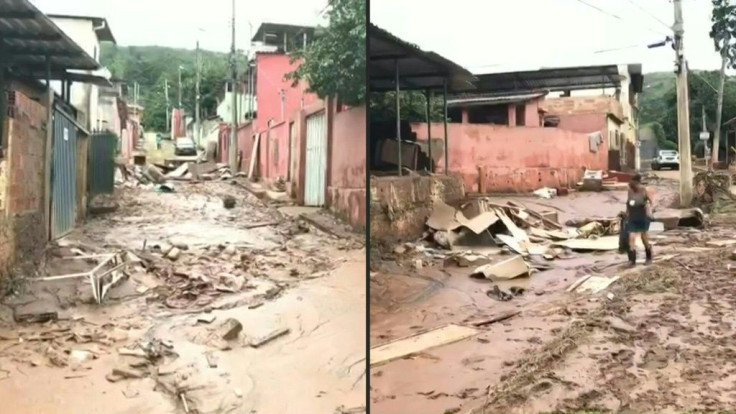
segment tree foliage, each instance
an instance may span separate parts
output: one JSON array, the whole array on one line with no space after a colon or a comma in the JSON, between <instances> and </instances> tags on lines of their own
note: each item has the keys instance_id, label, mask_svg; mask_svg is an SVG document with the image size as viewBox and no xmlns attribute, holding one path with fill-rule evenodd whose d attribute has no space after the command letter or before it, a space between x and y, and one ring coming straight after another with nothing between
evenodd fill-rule
<instances>
[{"instance_id":1,"label":"tree foliage","mask_svg":"<svg viewBox=\"0 0 736 414\"><path fill-rule=\"evenodd\" d=\"M101 52L101 64L110 70L115 78L124 79L131 87L135 81L140 85L139 104L145 107L142 122L145 128L152 131L167 131L166 115L165 80L168 80L170 109L175 108L178 104L178 89L179 67L182 66L182 106L187 113L193 114L195 105L196 59L196 51L153 46L135 47L120 47L104 45ZM202 50L201 55L200 105L202 117L215 114L219 98L223 95L228 76L229 63L227 54ZM130 95L126 98L132 102L134 96Z\"/></svg>"},{"instance_id":2,"label":"tree foliage","mask_svg":"<svg viewBox=\"0 0 736 414\"><path fill-rule=\"evenodd\" d=\"M711 20L712 24L710 36L713 40L716 51L728 59L728 64L732 69L736 69L736 5L732 5L730 0L712 0L713 7Z\"/></svg>"},{"instance_id":3,"label":"tree foliage","mask_svg":"<svg viewBox=\"0 0 736 414\"><path fill-rule=\"evenodd\" d=\"M359 105L365 103L366 92L365 88L366 64L366 15L365 0L331 0L327 10L329 26L318 31L315 40L304 49L295 51L292 55L292 60L302 62L295 71L286 76L294 80L305 80L309 86L309 91L315 93L321 98L337 95L343 103L350 105Z\"/></svg>"},{"instance_id":4,"label":"tree foliage","mask_svg":"<svg viewBox=\"0 0 736 414\"><path fill-rule=\"evenodd\" d=\"M719 71L692 71L688 75L691 142L694 149L699 143L698 135L702 128L702 119L701 115L703 106L705 107L708 131L713 131L717 108L717 93L713 88L718 84L720 75ZM676 146L678 133L677 128L677 96L673 78L665 92L657 99L661 102L650 104L649 108L644 107L651 99L642 100L641 124L656 122L661 124L665 140L673 142ZM729 120L736 117L736 83L728 80L725 85L723 107L723 120ZM643 99L650 92L648 87L644 93ZM726 140L723 135L721 141ZM722 144L721 148L725 148Z\"/></svg>"},{"instance_id":5,"label":"tree foliage","mask_svg":"<svg viewBox=\"0 0 736 414\"><path fill-rule=\"evenodd\" d=\"M410 122L426 122L426 97L423 92L411 91L399 91L401 119ZM395 92L390 92L382 93L374 92L369 95L370 103L371 122L381 122L395 120L396 114L396 109ZM430 114L431 121L438 122L443 121L443 105L442 98L434 95L431 99Z\"/></svg>"}]
</instances>

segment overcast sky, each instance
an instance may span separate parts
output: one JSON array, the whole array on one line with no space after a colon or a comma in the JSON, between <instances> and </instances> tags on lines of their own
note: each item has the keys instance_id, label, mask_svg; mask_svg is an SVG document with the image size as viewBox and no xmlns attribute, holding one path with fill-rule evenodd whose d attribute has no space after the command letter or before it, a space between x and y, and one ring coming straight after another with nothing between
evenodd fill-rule
<instances>
[{"instance_id":1,"label":"overcast sky","mask_svg":"<svg viewBox=\"0 0 736 414\"><path fill-rule=\"evenodd\" d=\"M205 2L164 0L30 0L43 12L49 14L66 14L105 17L119 45L155 45L193 49L198 37L202 48L210 50L229 51L231 42L231 0L205 0ZM271 0L265 1L237 0L236 9L236 44L239 49L248 49L250 34L249 20L252 24L253 34L262 22L280 23L302 25L314 25L320 22L320 14L327 4L327 0ZM204 32L199 32L197 28L203 28Z\"/></svg>"},{"instance_id":2,"label":"overcast sky","mask_svg":"<svg viewBox=\"0 0 736 414\"><path fill-rule=\"evenodd\" d=\"M641 63L645 72L673 70L674 52L670 46L657 49L647 49L645 45L664 40L674 19L674 10L670 0L455 0L436 4L443 7L429 7L436 3L426 0L370 0L371 22L401 38L448 58L476 73L485 73L546 67L624 63ZM709 0L683 0L683 18L685 22L685 54L692 69L720 69L720 59L709 36L711 7ZM627 48L616 52L595 53L601 50ZM598 7L602 12L583 3Z\"/></svg>"}]
</instances>

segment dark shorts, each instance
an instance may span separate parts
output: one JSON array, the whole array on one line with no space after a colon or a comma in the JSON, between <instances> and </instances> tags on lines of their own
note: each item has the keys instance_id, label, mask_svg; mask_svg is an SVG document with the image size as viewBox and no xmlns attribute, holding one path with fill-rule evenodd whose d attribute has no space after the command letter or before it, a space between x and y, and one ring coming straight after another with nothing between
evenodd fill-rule
<instances>
[{"instance_id":1,"label":"dark shorts","mask_svg":"<svg viewBox=\"0 0 736 414\"><path fill-rule=\"evenodd\" d=\"M627 224L627 228L629 233L641 233L648 232L650 226L651 220L647 219L641 220L629 220Z\"/></svg>"}]
</instances>

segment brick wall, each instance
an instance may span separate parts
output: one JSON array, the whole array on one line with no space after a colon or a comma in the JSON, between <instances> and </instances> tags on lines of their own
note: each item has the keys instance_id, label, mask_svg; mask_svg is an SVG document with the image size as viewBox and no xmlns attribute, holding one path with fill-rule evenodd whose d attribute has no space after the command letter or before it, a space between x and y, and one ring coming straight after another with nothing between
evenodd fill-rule
<instances>
[{"instance_id":1,"label":"brick wall","mask_svg":"<svg viewBox=\"0 0 736 414\"><path fill-rule=\"evenodd\" d=\"M618 117L619 119L623 119L623 109L621 103L611 97L605 96L580 96L578 97L569 97L549 98L542 101L540 107L551 115L564 115L594 113L605 114L610 113Z\"/></svg>"},{"instance_id":2,"label":"brick wall","mask_svg":"<svg viewBox=\"0 0 736 414\"><path fill-rule=\"evenodd\" d=\"M45 245L46 223L44 216L44 199L45 149L48 114L45 106L29 98L20 92L14 91L9 94L8 105L9 119L5 120L6 139L4 144L6 151L0 163L0 187L5 194L0 215L0 270L5 271L15 262L36 261L40 256Z\"/></svg>"}]
</instances>

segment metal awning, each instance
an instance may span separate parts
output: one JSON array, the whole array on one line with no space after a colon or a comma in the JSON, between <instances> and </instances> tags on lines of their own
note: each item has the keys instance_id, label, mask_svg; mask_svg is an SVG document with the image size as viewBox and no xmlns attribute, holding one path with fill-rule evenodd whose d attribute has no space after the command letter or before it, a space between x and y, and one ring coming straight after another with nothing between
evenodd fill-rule
<instances>
[{"instance_id":1,"label":"metal awning","mask_svg":"<svg viewBox=\"0 0 736 414\"><path fill-rule=\"evenodd\" d=\"M478 92L509 93L527 91L568 91L572 90L614 88L621 86L621 81L627 79L619 71L618 65L605 65L603 66L596 66L561 68L542 68L538 70L514 72L496 73L477 75L478 80L476 84ZM642 92L643 82L643 77L641 73L641 65L628 65L634 92Z\"/></svg>"},{"instance_id":2,"label":"metal awning","mask_svg":"<svg viewBox=\"0 0 736 414\"><path fill-rule=\"evenodd\" d=\"M396 67L397 63L401 90L442 90L447 80L448 91L457 92L473 90L473 82L475 78L469 71L449 60L433 52L426 52L415 46L398 38L373 24L369 24L368 31L368 39L369 43L368 54L369 88L371 92L381 92L395 90Z\"/></svg>"},{"instance_id":3,"label":"metal awning","mask_svg":"<svg viewBox=\"0 0 736 414\"><path fill-rule=\"evenodd\" d=\"M63 72L70 69L83 70L94 70L99 68L99 64L91 57L77 44L73 41L45 15L27 0L0 0L0 54L5 65L19 73L40 72Z\"/></svg>"},{"instance_id":4,"label":"metal awning","mask_svg":"<svg viewBox=\"0 0 736 414\"><path fill-rule=\"evenodd\" d=\"M448 107L464 107L490 105L497 105L523 103L535 99L542 98L548 94L545 92L535 92L537 93L517 94L504 94L500 95L494 94L479 94L475 95L465 94L449 98L447 102Z\"/></svg>"}]
</instances>

